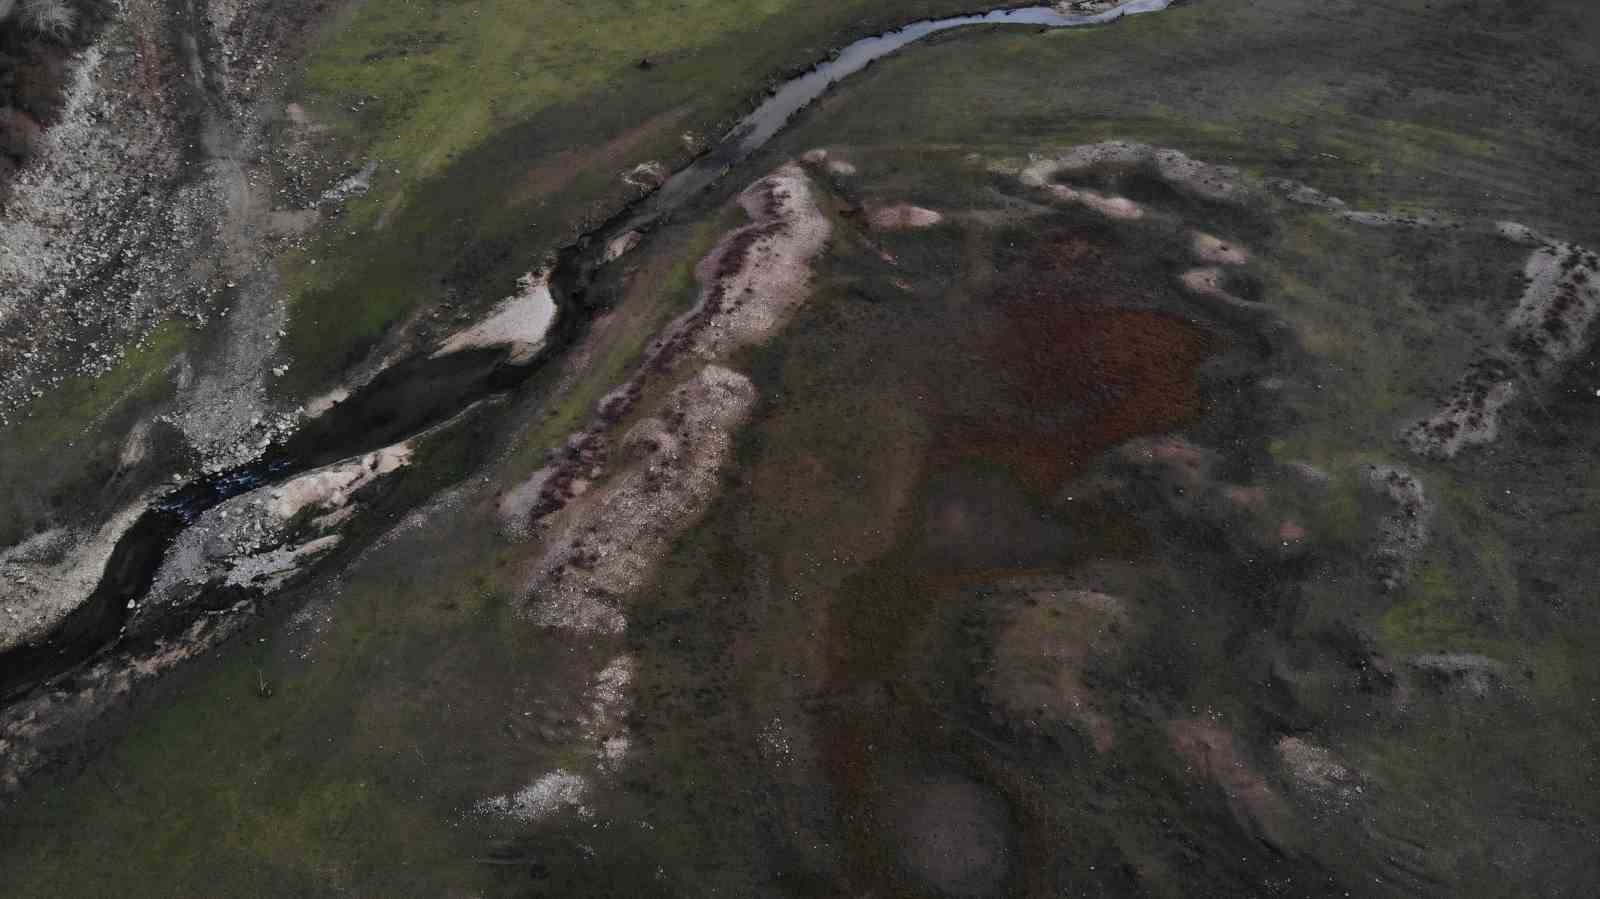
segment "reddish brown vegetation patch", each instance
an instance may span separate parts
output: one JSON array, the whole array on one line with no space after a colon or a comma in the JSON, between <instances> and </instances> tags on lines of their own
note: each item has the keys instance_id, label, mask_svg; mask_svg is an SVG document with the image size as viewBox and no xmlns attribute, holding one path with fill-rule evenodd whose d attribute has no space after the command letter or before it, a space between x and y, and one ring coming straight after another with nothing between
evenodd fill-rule
<instances>
[{"instance_id":1,"label":"reddish brown vegetation patch","mask_svg":"<svg viewBox=\"0 0 1600 899\"><path fill-rule=\"evenodd\" d=\"M991 370L982 375L999 381L987 418L971 422L973 454L1003 460L1043 486L1060 482L1077 466L1107 448L1139 435L1182 429L1202 416L1207 405L1195 377L1196 367L1228 345L1224 337L1177 315L1151 309L1152 289L1126 270L1124 254L1114 245L1075 235L1063 240L1043 242L1025 261L1002 272L996 283L996 297L1005 319L988 351Z\"/></svg>"}]
</instances>

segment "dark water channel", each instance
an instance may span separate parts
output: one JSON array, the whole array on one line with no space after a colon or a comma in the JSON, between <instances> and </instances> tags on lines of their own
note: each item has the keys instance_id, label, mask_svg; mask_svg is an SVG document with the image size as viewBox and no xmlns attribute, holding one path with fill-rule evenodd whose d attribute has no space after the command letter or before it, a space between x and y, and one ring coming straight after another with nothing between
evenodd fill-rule
<instances>
[{"instance_id":1,"label":"dark water channel","mask_svg":"<svg viewBox=\"0 0 1600 899\"><path fill-rule=\"evenodd\" d=\"M561 313L539 357L522 366L508 365L495 351L472 351L439 358L422 358L394 367L251 464L201 479L159 498L116 544L97 589L44 640L0 653L0 702L8 701L119 644L131 605L148 591L173 540L202 513L231 498L336 461L389 445L438 423L485 396L514 389L576 338L587 318L584 298L612 238L632 230L646 230L665 220L770 141L799 112L840 81L904 47L936 33L974 26L1079 27L1168 8L1175 0L1131 0L1116 8L1088 15L1064 14L1052 7L1039 6L921 21L849 44L812 69L784 83L733 128L709 152L669 177L658 190L561 252L550 285Z\"/></svg>"}]
</instances>

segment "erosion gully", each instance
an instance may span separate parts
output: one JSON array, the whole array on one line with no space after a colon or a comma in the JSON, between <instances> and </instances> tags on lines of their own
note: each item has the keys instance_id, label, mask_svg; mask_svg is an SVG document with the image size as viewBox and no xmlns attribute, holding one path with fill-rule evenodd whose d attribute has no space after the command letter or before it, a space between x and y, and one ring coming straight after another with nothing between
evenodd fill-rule
<instances>
[{"instance_id":1,"label":"erosion gully","mask_svg":"<svg viewBox=\"0 0 1600 899\"><path fill-rule=\"evenodd\" d=\"M95 592L43 640L0 653L0 703L9 702L123 643L129 606L147 593L174 539L206 511L231 498L327 464L392 444L442 421L481 398L516 389L578 337L592 310L583 302L611 239L631 231L646 232L665 220L770 141L797 114L836 83L904 47L936 33L974 26L1078 27L1106 23L1125 16L1164 10L1179 0L1134 0L1096 14L1067 14L1047 6L1007 9L915 22L900 29L856 41L830 55L830 59L782 84L705 154L672 175L654 192L560 251L550 285L560 313L543 353L523 365L510 365L498 351L470 351L437 358L423 357L395 366L256 461L188 484L156 500L117 543Z\"/></svg>"}]
</instances>

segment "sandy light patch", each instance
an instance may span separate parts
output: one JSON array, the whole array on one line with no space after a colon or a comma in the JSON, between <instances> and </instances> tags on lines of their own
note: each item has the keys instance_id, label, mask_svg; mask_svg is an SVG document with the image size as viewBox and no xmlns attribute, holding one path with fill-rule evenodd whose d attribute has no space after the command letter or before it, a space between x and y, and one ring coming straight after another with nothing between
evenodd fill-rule
<instances>
[{"instance_id":1,"label":"sandy light patch","mask_svg":"<svg viewBox=\"0 0 1600 899\"><path fill-rule=\"evenodd\" d=\"M916 229L931 227L944 221L944 216L937 211L907 204L891 206L875 208L869 213L869 221L874 228L885 230Z\"/></svg>"},{"instance_id":2,"label":"sandy light patch","mask_svg":"<svg viewBox=\"0 0 1600 899\"><path fill-rule=\"evenodd\" d=\"M1361 791L1359 776L1328 748L1314 744L1300 737L1284 735L1276 744L1276 750L1281 764L1295 788L1322 798L1345 799Z\"/></svg>"},{"instance_id":3,"label":"sandy light patch","mask_svg":"<svg viewBox=\"0 0 1600 899\"><path fill-rule=\"evenodd\" d=\"M0 551L0 651L43 638L93 593L118 542L145 510L149 500L141 500L124 507L91 534L76 534L60 529L43 532L16 546Z\"/></svg>"},{"instance_id":4,"label":"sandy light patch","mask_svg":"<svg viewBox=\"0 0 1600 899\"><path fill-rule=\"evenodd\" d=\"M532 618L541 625L586 633L620 633L626 625L621 603L627 594L641 587L680 529L698 517L709 504L718 487L717 475L732 451L732 434L748 415L757 397L749 378L724 367L711 365L673 391L657 415L640 421L623 437L622 452L627 462L606 483L576 498L557 524L530 589Z\"/></svg>"},{"instance_id":5,"label":"sandy light patch","mask_svg":"<svg viewBox=\"0 0 1600 899\"><path fill-rule=\"evenodd\" d=\"M1526 225L1516 222L1503 220L1495 223L1496 232L1505 239L1513 243L1525 246L1536 247L1547 245L1554 242L1541 233Z\"/></svg>"},{"instance_id":6,"label":"sandy light patch","mask_svg":"<svg viewBox=\"0 0 1600 899\"><path fill-rule=\"evenodd\" d=\"M638 246L642 240L643 236L638 230L630 230L611 239L608 243L602 259L602 264L608 264L617 260L630 252Z\"/></svg>"},{"instance_id":7,"label":"sandy light patch","mask_svg":"<svg viewBox=\"0 0 1600 899\"><path fill-rule=\"evenodd\" d=\"M1546 243L1531 252L1523 271L1526 287L1515 308L1506 316L1503 343L1498 349L1473 361L1439 411L1410 427L1403 436L1413 452L1447 460L1468 447L1492 443L1500 436L1500 420L1505 409L1528 389L1555 379L1566 364L1590 344L1591 328L1600 309L1600 256L1574 244ZM1511 223L1499 223L1496 228L1509 239L1531 238L1533 232Z\"/></svg>"},{"instance_id":8,"label":"sandy light patch","mask_svg":"<svg viewBox=\"0 0 1600 899\"><path fill-rule=\"evenodd\" d=\"M824 247L832 227L814 200L810 182L798 164L790 163L750 185L738 199L753 221L731 232L696 266L701 289L696 305L668 326L647 350L645 361L629 380L601 400L590 426L572 435L560 449L553 452L549 464L506 492L499 505L502 525L510 535L526 535L604 474L612 426L635 407L648 381L672 371L687 353L714 361L773 334L810 294L811 264Z\"/></svg>"},{"instance_id":9,"label":"sandy light patch","mask_svg":"<svg viewBox=\"0 0 1600 899\"><path fill-rule=\"evenodd\" d=\"M1081 174L1102 166L1146 166L1152 168L1163 180L1187 192L1207 199L1230 201L1242 199L1245 191L1241 173L1233 167L1216 165L1195 160L1180 151L1124 141L1111 141L1073 147L1054 155L1032 159L1020 170L1019 179L1029 187L1049 187L1061 174Z\"/></svg>"},{"instance_id":10,"label":"sandy light patch","mask_svg":"<svg viewBox=\"0 0 1600 899\"><path fill-rule=\"evenodd\" d=\"M635 663L631 656L621 655L609 662L597 675L588 695L588 708L582 719L583 737L593 748L597 768L604 773L614 773L624 762L631 746L631 739L625 721L631 702L630 691L634 675Z\"/></svg>"},{"instance_id":11,"label":"sandy light patch","mask_svg":"<svg viewBox=\"0 0 1600 899\"><path fill-rule=\"evenodd\" d=\"M1547 377L1587 346L1590 328L1600 307L1600 256L1576 245L1563 243L1541 247L1530 255L1524 267L1527 286L1516 307L1506 319L1508 349L1537 377Z\"/></svg>"},{"instance_id":12,"label":"sandy light patch","mask_svg":"<svg viewBox=\"0 0 1600 899\"><path fill-rule=\"evenodd\" d=\"M1509 666L1500 661L1483 655L1470 653L1431 653L1412 656L1406 659L1405 667L1411 675L1421 681L1423 686L1464 698L1484 700L1508 689Z\"/></svg>"},{"instance_id":13,"label":"sandy light patch","mask_svg":"<svg viewBox=\"0 0 1600 899\"><path fill-rule=\"evenodd\" d=\"M830 221L817 204L810 182L798 165L788 163L741 194L740 202L754 222L732 233L696 268L701 284L707 285L701 307L688 318L710 311L711 315L694 340L695 351L709 359L722 359L738 349L757 343L772 335L810 293L811 264L824 247L831 233Z\"/></svg>"},{"instance_id":14,"label":"sandy light patch","mask_svg":"<svg viewBox=\"0 0 1600 899\"><path fill-rule=\"evenodd\" d=\"M1050 185L1051 194L1058 200L1083 206L1112 219L1123 221L1136 221L1145 217L1146 213L1143 207L1136 202L1124 197L1109 195L1090 190L1073 188L1062 184Z\"/></svg>"},{"instance_id":15,"label":"sandy light patch","mask_svg":"<svg viewBox=\"0 0 1600 899\"><path fill-rule=\"evenodd\" d=\"M203 323L210 314L212 289L202 282L208 264L190 255L213 250L214 223L224 215L224 195L211 171L179 180L181 142L171 96L143 96L145 66L160 65L158 50L139 55L140 29L153 25L147 9L119 10L100 43L85 49L70 65L59 122L44 131L37 154L11 183L0 225L0 317L8 336L0 345L0 426L9 422L19 409L61 384L63 374L101 375L113 369L159 323L178 315Z\"/></svg>"},{"instance_id":16,"label":"sandy light patch","mask_svg":"<svg viewBox=\"0 0 1600 899\"><path fill-rule=\"evenodd\" d=\"M1221 268L1215 267L1191 269L1182 275L1181 282L1185 289L1194 294L1213 300L1233 309L1254 312L1262 310L1265 305L1237 297L1223 287L1224 274Z\"/></svg>"},{"instance_id":17,"label":"sandy light patch","mask_svg":"<svg viewBox=\"0 0 1600 899\"><path fill-rule=\"evenodd\" d=\"M1246 264L1250 258L1249 251L1239 245L1202 232L1193 232L1191 239L1191 251L1197 260L1210 265L1227 265L1234 266Z\"/></svg>"},{"instance_id":18,"label":"sandy light patch","mask_svg":"<svg viewBox=\"0 0 1600 899\"><path fill-rule=\"evenodd\" d=\"M581 816L588 817L593 812L584 804L591 788L588 779L565 769L558 768L546 774L527 786L515 792L481 801L473 808L477 814L511 819L527 823L542 820L567 809L575 809Z\"/></svg>"},{"instance_id":19,"label":"sandy light patch","mask_svg":"<svg viewBox=\"0 0 1600 899\"><path fill-rule=\"evenodd\" d=\"M653 191L666 181L668 176L668 171L665 165L659 161L651 160L637 165L623 174L623 181L635 189L646 191Z\"/></svg>"},{"instance_id":20,"label":"sandy light patch","mask_svg":"<svg viewBox=\"0 0 1600 899\"><path fill-rule=\"evenodd\" d=\"M635 664L631 656L621 655L610 661L596 676L585 696L585 709L579 716L580 738L591 760L593 772L587 774L567 768L556 768L515 792L483 800L472 808L477 814L530 822L546 819L564 811L572 810L582 817L590 817L595 813L588 803L596 779L616 774L627 755L632 742L625 721L631 702L630 692Z\"/></svg>"},{"instance_id":21,"label":"sandy light patch","mask_svg":"<svg viewBox=\"0 0 1600 899\"><path fill-rule=\"evenodd\" d=\"M434 354L435 358L471 349L504 348L511 364L523 364L534 358L543 347L548 333L558 318L558 310L549 285L549 273L542 270L524 275L518 282L519 291L497 305L486 319L448 338Z\"/></svg>"},{"instance_id":22,"label":"sandy light patch","mask_svg":"<svg viewBox=\"0 0 1600 899\"><path fill-rule=\"evenodd\" d=\"M131 630L137 630L149 615L189 602L205 585L217 581L268 592L276 590L309 564L338 546L343 540L335 531L355 514L354 494L410 466L414 453L414 442L408 441L313 471L277 484L244 493L206 511L176 538L144 599L128 622Z\"/></svg>"}]
</instances>

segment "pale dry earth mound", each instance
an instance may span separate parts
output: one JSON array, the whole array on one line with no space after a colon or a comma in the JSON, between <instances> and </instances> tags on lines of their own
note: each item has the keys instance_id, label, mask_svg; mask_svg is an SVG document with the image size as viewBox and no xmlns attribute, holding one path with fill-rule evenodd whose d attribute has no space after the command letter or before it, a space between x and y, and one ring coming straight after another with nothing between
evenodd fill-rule
<instances>
[{"instance_id":1,"label":"pale dry earth mound","mask_svg":"<svg viewBox=\"0 0 1600 899\"><path fill-rule=\"evenodd\" d=\"M482 321L448 338L434 354L434 358L470 349L505 349L510 364L523 364L529 362L542 350L546 338L558 315L558 310L550 289L548 271L531 272L518 281L519 291L494 307Z\"/></svg>"},{"instance_id":2,"label":"pale dry earth mound","mask_svg":"<svg viewBox=\"0 0 1600 899\"><path fill-rule=\"evenodd\" d=\"M88 599L98 585L117 543L147 508L147 500L124 507L93 533L73 534L61 529L43 532L14 547L0 551L0 653L43 638Z\"/></svg>"},{"instance_id":3,"label":"pale dry earth mound","mask_svg":"<svg viewBox=\"0 0 1600 899\"><path fill-rule=\"evenodd\" d=\"M678 531L705 511L716 491L718 475L732 448L732 434L747 417L756 399L754 388L745 376L718 365L709 365L674 391L657 417L645 418L631 428L623 438L619 452L625 466L591 494L579 484L580 493L557 524L540 566L543 573L533 587L535 620L543 625L584 632L621 633L626 621L620 607L625 596L642 586Z\"/></svg>"},{"instance_id":4,"label":"pale dry earth mound","mask_svg":"<svg viewBox=\"0 0 1600 899\"><path fill-rule=\"evenodd\" d=\"M770 337L809 292L810 265L825 245L832 226L817 205L808 179L798 165L788 164L742 191L738 200L753 222L728 234L695 269L702 287L695 306L674 322L651 344L644 363L631 379L600 402L595 421L586 429L571 436L550 464L507 493L499 507L503 523L510 532L519 534L565 505L580 490L601 475L609 451L607 432L634 408L649 381L674 369L686 351L708 360L723 359L741 347Z\"/></svg>"},{"instance_id":5,"label":"pale dry earth mound","mask_svg":"<svg viewBox=\"0 0 1600 899\"><path fill-rule=\"evenodd\" d=\"M1504 322L1505 335L1496 353L1475 359L1439 412L1406 430L1405 439L1417 454L1448 459L1470 446L1492 443L1499 437L1501 412L1522 393L1535 392L1555 379L1566 364L1590 344L1590 328L1600 308L1600 256L1573 244L1545 242L1530 255L1524 267L1525 291ZM1535 239L1529 229L1513 223L1501 223L1500 232L1515 243Z\"/></svg>"}]
</instances>

